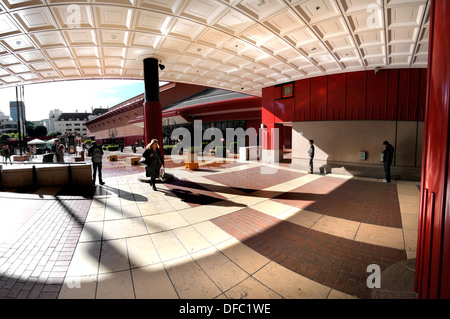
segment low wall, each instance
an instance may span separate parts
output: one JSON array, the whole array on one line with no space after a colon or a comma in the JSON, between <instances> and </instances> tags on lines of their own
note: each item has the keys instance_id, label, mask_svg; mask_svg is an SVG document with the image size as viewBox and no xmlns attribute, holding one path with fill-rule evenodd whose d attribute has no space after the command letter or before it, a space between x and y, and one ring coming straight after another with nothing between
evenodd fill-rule
<instances>
[{"instance_id":1,"label":"low wall","mask_svg":"<svg viewBox=\"0 0 450 319\"><path fill-rule=\"evenodd\" d=\"M308 170L308 158L309 140L313 138L315 146L314 172L322 172L384 178L383 164L381 160L382 144L384 140L389 141L395 148L394 160L391 169L392 179L420 180L421 174L423 135L423 122L407 121L312 121L308 122L292 122L292 165L298 168ZM366 157L361 161L360 151L365 151Z\"/></svg>"},{"instance_id":2,"label":"low wall","mask_svg":"<svg viewBox=\"0 0 450 319\"><path fill-rule=\"evenodd\" d=\"M72 165L62 164L60 165L38 166L30 166L7 168L4 166L0 173L1 175L1 186L4 189L19 188L30 186L45 187L57 187L73 185L76 186L87 186L92 185L92 172L90 164L82 164Z\"/></svg>"}]
</instances>

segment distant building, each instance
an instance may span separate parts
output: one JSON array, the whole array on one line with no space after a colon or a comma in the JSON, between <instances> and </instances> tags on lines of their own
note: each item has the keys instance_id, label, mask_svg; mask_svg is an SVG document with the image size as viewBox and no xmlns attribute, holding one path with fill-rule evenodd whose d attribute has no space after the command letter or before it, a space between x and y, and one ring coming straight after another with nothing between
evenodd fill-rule
<instances>
[{"instance_id":1,"label":"distant building","mask_svg":"<svg viewBox=\"0 0 450 319\"><path fill-rule=\"evenodd\" d=\"M81 113L75 112L77 113L61 113L61 114L54 123L55 128L54 130L59 132L63 134L72 134L82 136L86 135L86 129L85 122L88 121L89 117L92 113Z\"/></svg>"},{"instance_id":2,"label":"distant building","mask_svg":"<svg viewBox=\"0 0 450 319\"><path fill-rule=\"evenodd\" d=\"M50 110L49 117L47 127L48 132L56 131L55 126L55 122L59 117L62 113L59 109L55 109L51 111Z\"/></svg>"},{"instance_id":3,"label":"distant building","mask_svg":"<svg viewBox=\"0 0 450 319\"><path fill-rule=\"evenodd\" d=\"M10 116L5 115L3 112L0 112L0 135L4 133L13 133L17 132L17 122L11 120Z\"/></svg>"},{"instance_id":4,"label":"distant building","mask_svg":"<svg viewBox=\"0 0 450 319\"><path fill-rule=\"evenodd\" d=\"M20 118L25 120L25 106L22 100L17 103L17 101L10 101L10 116L12 119L12 120L17 122L18 120L18 113ZM19 107L16 106L18 105Z\"/></svg>"},{"instance_id":5,"label":"distant building","mask_svg":"<svg viewBox=\"0 0 450 319\"><path fill-rule=\"evenodd\" d=\"M108 112L108 108L94 108L96 109L92 109L92 111L88 118L91 120L95 118Z\"/></svg>"}]
</instances>

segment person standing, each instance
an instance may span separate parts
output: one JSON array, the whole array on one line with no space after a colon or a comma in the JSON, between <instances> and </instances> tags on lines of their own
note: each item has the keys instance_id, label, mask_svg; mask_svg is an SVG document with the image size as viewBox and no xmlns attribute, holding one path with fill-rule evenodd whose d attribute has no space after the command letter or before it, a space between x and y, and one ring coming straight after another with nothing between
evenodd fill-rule
<instances>
[{"instance_id":1,"label":"person standing","mask_svg":"<svg viewBox=\"0 0 450 319\"><path fill-rule=\"evenodd\" d=\"M92 158L91 159L93 167L93 185L95 185L96 178L97 172L98 170L98 177L100 186L105 184L102 179L102 157L104 153L101 147L94 140L91 147L88 150L88 156Z\"/></svg>"},{"instance_id":2,"label":"person standing","mask_svg":"<svg viewBox=\"0 0 450 319\"><path fill-rule=\"evenodd\" d=\"M158 142L156 139L152 139L152 140L147 146L143 154L142 155L145 159L145 164L147 165L146 170L146 176L150 178L150 184L155 191L157 190L155 182L159 175L161 165L165 165L160 155L160 152Z\"/></svg>"},{"instance_id":3,"label":"person standing","mask_svg":"<svg viewBox=\"0 0 450 319\"><path fill-rule=\"evenodd\" d=\"M383 143L384 149L382 155L383 153L383 162L385 174L385 178L386 177L384 181L389 183L391 182L391 178L390 167L392 163L394 155L394 148L388 141L384 141Z\"/></svg>"},{"instance_id":4,"label":"person standing","mask_svg":"<svg viewBox=\"0 0 450 319\"><path fill-rule=\"evenodd\" d=\"M5 160L6 165L8 160L8 158L12 166L12 162L10 156L11 156L11 152L9 148L9 145L6 145L4 150L3 151L3 156Z\"/></svg>"},{"instance_id":5,"label":"person standing","mask_svg":"<svg viewBox=\"0 0 450 319\"><path fill-rule=\"evenodd\" d=\"M314 142L311 138L311 140L309 140L310 147L308 151L309 161L309 168L310 168L308 173L311 174L313 173L313 162L315 150Z\"/></svg>"},{"instance_id":6,"label":"person standing","mask_svg":"<svg viewBox=\"0 0 450 319\"><path fill-rule=\"evenodd\" d=\"M64 163L64 145L60 144L57 148L56 150L57 162L62 163Z\"/></svg>"}]
</instances>

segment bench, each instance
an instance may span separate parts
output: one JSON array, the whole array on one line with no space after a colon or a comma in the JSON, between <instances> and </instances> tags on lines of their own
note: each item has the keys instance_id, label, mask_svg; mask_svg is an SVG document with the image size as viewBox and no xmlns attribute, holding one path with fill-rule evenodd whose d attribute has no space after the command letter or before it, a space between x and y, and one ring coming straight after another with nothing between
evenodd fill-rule
<instances>
[{"instance_id":1,"label":"bench","mask_svg":"<svg viewBox=\"0 0 450 319\"><path fill-rule=\"evenodd\" d=\"M92 185L92 172L90 164L60 164L58 165L48 165L40 166L34 165L31 167L27 166L15 168L7 168L1 170L1 185L4 189L19 188L33 185L40 187L58 187L70 185L77 186L88 186Z\"/></svg>"},{"instance_id":2,"label":"bench","mask_svg":"<svg viewBox=\"0 0 450 319\"><path fill-rule=\"evenodd\" d=\"M199 166L197 158L197 154L195 153L190 153L186 155L188 156L187 157L186 159L185 168L191 169L189 170L198 169L199 167Z\"/></svg>"},{"instance_id":3,"label":"bench","mask_svg":"<svg viewBox=\"0 0 450 319\"><path fill-rule=\"evenodd\" d=\"M110 160L108 161L114 162L112 161L116 161L118 160L118 156L116 155L110 155L106 157Z\"/></svg>"},{"instance_id":4,"label":"bench","mask_svg":"<svg viewBox=\"0 0 450 319\"><path fill-rule=\"evenodd\" d=\"M18 162L20 162L29 161L30 157L30 155L17 155L13 156L13 161Z\"/></svg>"},{"instance_id":5,"label":"bench","mask_svg":"<svg viewBox=\"0 0 450 319\"><path fill-rule=\"evenodd\" d=\"M79 152L79 154L81 156L75 157L75 162L83 162L85 159L85 153L86 152L83 151Z\"/></svg>"},{"instance_id":6,"label":"bench","mask_svg":"<svg viewBox=\"0 0 450 319\"><path fill-rule=\"evenodd\" d=\"M137 165L141 164L139 162L141 157L127 157L126 159L126 163L132 165Z\"/></svg>"}]
</instances>

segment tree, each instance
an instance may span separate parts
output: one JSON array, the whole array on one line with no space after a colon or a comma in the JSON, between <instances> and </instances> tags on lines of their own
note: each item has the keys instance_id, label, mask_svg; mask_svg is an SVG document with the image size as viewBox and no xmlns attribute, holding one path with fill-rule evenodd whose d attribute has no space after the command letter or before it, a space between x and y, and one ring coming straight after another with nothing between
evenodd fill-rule
<instances>
[{"instance_id":1,"label":"tree","mask_svg":"<svg viewBox=\"0 0 450 319\"><path fill-rule=\"evenodd\" d=\"M5 144L8 139L12 137L8 134L4 133L0 135L0 144Z\"/></svg>"},{"instance_id":2,"label":"tree","mask_svg":"<svg viewBox=\"0 0 450 319\"><path fill-rule=\"evenodd\" d=\"M32 132L33 133L28 133L29 136L34 137L40 137L47 136L47 128L45 126L41 125L36 125L38 126L35 126Z\"/></svg>"},{"instance_id":3,"label":"tree","mask_svg":"<svg viewBox=\"0 0 450 319\"><path fill-rule=\"evenodd\" d=\"M48 133L47 136L55 137L56 136L62 135L60 132L56 131L52 131Z\"/></svg>"}]
</instances>

